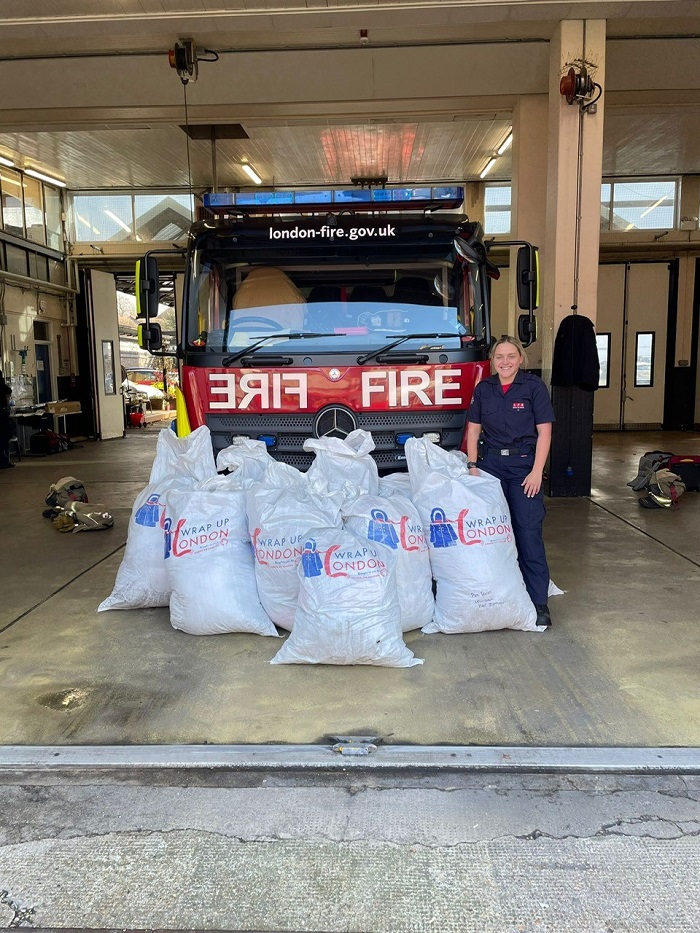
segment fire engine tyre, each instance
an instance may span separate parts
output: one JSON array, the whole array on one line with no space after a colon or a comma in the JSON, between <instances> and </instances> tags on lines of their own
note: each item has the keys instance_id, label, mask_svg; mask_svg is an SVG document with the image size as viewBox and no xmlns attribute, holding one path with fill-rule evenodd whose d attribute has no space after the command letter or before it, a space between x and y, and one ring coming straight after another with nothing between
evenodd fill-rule
<instances>
[{"instance_id":1,"label":"fire engine tyre","mask_svg":"<svg viewBox=\"0 0 700 933\"><path fill-rule=\"evenodd\" d=\"M168 428L159 433L155 457L148 485L136 498L130 519L125 553L111 595L100 604L97 611L168 606L171 589L165 563L164 543L165 513L165 495L169 490L193 488L196 483L216 474L209 428L202 426L181 440Z\"/></svg>"},{"instance_id":2,"label":"fire engine tyre","mask_svg":"<svg viewBox=\"0 0 700 933\"><path fill-rule=\"evenodd\" d=\"M373 665L395 667L409 667L424 663L414 657L403 641L400 623L394 555L388 550L357 537L346 526L319 530L306 538L298 571L300 584L297 609L292 632L271 663L287 664Z\"/></svg>"},{"instance_id":3,"label":"fire engine tyre","mask_svg":"<svg viewBox=\"0 0 700 933\"><path fill-rule=\"evenodd\" d=\"M480 476L471 476L460 458L427 441L411 438L405 445L413 498L429 536L429 550L433 576L437 583L435 619L422 629L426 633L443 632L448 634L484 631L507 628L542 632L545 628L536 626L536 611L527 593L519 567L509 511L499 480L482 471Z\"/></svg>"}]
</instances>

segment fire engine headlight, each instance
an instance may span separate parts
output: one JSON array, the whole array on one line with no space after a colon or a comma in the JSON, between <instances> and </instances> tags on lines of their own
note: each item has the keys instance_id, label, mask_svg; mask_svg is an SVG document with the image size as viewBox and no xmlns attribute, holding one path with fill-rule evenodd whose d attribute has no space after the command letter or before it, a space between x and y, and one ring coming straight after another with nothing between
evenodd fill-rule
<instances>
[{"instance_id":1,"label":"fire engine headlight","mask_svg":"<svg viewBox=\"0 0 700 933\"><path fill-rule=\"evenodd\" d=\"M396 443L400 446L404 446L407 440L415 436L411 433L396 434Z\"/></svg>"},{"instance_id":2,"label":"fire engine headlight","mask_svg":"<svg viewBox=\"0 0 700 933\"><path fill-rule=\"evenodd\" d=\"M276 436L272 435L267 435L263 434L258 436L257 440L265 443L267 447L274 447L277 442Z\"/></svg>"},{"instance_id":3,"label":"fire engine headlight","mask_svg":"<svg viewBox=\"0 0 700 933\"><path fill-rule=\"evenodd\" d=\"M441 436L440 432L426 432L421 436L425 439L433 443L440 444Z\"/></svg>"}]
</instances>

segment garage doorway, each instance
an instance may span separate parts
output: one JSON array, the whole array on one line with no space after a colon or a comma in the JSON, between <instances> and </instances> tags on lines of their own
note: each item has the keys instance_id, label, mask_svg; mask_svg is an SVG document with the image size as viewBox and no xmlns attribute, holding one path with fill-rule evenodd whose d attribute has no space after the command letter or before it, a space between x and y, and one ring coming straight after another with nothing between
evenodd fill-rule
<instances>
[{"instance_id":1,"label":"garage doorway","mask_svg":"<svg viewBox=\"0 0 700 933\"><path fill-rule=\"evenodd\" d=\"M600 386L595 396L594 427L598 430L649 430L662 428L664 420L666 353L669 306L670 268L668 263L625 263L600 265L598 295L597 340L601 367Z\"/></svg>"}]
</instances>

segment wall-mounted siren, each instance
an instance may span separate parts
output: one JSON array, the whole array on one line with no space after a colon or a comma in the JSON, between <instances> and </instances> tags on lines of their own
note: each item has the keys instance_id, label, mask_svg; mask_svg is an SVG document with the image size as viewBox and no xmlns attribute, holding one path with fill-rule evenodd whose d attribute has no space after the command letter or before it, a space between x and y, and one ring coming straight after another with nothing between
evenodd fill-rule
<instances>
[{"instance_id":1,"label":"wall-mounted siren","mask_svg":"<svg viewBox=\"0 0 700 933\"><path fill-rule=\"evenodd\" d=\"M216 62L220 56L212 50L196 47L193 39L189 38L177 39L173 47L168 52L168 58L170 66L175 69L183 85L196 82L198 75L198 62L203 61Z\"/></svg>"},{"instance_id":2,"label":"wall-mounted siren","mask_svg":"<svg viewBox=\"0 0 700 933\"><path fill-rule=\"evenodd\" d=\"M602 94L602 86L595 82L584 63L578 63L574 66L569 67L567 73L560 78L560 93L571 106L577 101L582 112L595 113L597 109L596 105Z\"/></svg>"}]
</instances>

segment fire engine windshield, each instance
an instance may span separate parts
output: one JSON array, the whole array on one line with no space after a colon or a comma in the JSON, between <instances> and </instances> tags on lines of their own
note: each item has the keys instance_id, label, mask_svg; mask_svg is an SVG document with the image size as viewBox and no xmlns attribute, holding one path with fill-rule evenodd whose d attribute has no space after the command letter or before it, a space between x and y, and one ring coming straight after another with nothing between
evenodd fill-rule
<instances>
[{"instance_id":1,"label":"fire engine windshield","mask_svg":"<svg viewBox=\"0 0 700 933\"><path fill-rule=\"evenodd\" d=\"M185 326L187 352L233 353L265 338L265 350L276 347L275 333L284 341L284 352L315 352L370 351L385 344L390 337L439 333L441 346L457 349L466 336L478 341L484 337L483 287L477 266L449 259L407 263L373 262L366 256L361 262L343 263L284 261L278 254L269 262L236 262L232 251L206 248L192 251ZM418 335L402 342L402 351L418 349L426 343Z\"/></svg>"}]
</instances>

